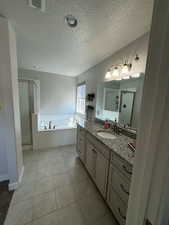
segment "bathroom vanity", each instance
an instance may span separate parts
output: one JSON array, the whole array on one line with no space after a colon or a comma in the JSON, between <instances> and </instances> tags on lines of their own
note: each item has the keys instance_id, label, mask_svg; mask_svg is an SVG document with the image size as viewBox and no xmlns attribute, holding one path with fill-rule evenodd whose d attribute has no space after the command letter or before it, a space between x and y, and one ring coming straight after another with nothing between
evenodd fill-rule
<instances>
[{"instance_id":1,"label":"bathroom vanity","mask_svg":"<svg viewBox=\"0 0 169 225\"><path fill-rule=\"evenodd\" d=\"M128 202L130 187L132 172L132 167L134 159L134 155L132 151L128 148L128 143L132 141L132 139L128 137L121 134L119 135L113 133L114 137L113 139L104 138L99 135L99 131L104 131L103 126L94 122L84 122L78 123L77 130L77 152L81 160L101 194L109 206L120 225L125 225Z\"/></svg>"}]
</instances>

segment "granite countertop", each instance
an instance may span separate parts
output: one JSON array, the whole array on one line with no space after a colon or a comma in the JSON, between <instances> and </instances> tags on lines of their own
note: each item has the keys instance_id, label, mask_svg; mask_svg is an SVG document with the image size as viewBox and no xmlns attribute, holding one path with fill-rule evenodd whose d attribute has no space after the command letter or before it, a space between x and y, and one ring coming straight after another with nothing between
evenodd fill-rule
<instances>
[{"instance_id":1,"label":"granite countertop","mask_svg":"<svg viewBox=\"0 0 169 225\"><path fill-rule=\"evenodd\" d=\"M77 123L91 134L94 136L104 144L111 150L117 154L123 159L124 159L131 165L133 165L134 159L134 153L129 149L128 144L128 143L133 142L133 139L130 138L122 134L118 135L118 134L112 132L112 130L108 129L105 130L102 125L93 121L82 121ZM109 131L114 135L117 137L114 139L109 139L103 138L98 135L97 134L98 130L99 132L100 130Z\"/></svg>"}]
</instances>

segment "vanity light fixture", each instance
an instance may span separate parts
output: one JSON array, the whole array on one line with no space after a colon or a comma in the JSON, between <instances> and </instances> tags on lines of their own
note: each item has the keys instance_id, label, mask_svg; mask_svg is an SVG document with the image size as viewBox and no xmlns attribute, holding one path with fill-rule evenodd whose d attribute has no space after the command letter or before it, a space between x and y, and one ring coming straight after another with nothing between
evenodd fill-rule
<instances>
[{"instance_id":1,"label":"vanity light fixture","mask_svg":"<svg viewBox=\"0 0 169 225\"><path fill-rule=\"evenodd\" d=\"M128 65L125 63L122 68L121 72L123 73L121 74L127 74L129 71Z\"/></svg>"},{"instance_id":2,"label":"vanity light fixture","mask_svg":"<svg viewBox=\"0 0 169 225\"><path fill-rule=\"evenodd\" d=\"M126 61L123 65L121 70L122 74L128 74L128 73L130 70L132 66L132 64L127 64Z\"/></svg>"},{"instance_id":3,"label":"vanity light fixture","mask_svg":"<svg viewBox=\"0 0 169 225\"><path fill-rule=\"evenodd\" d=\"M108 80L116 80L129 79L133 77L133 78L137 78L141 75L139 73L137 74L130 75L129 73L132 67L132 63L129 63L125 62L124 64L120 64L114 67L113 66L109 69L105 75L105 79ZM133 60L138 61L140 59L137 53L134 58L133 59Z\"/></svg>"},{"instance_id":4,"label":"vanity light fixture","mask_svg":"<svg viewBox=\"0 0 169 225\"><path fill-rule=\"evenodd\" d=\"M110 80L112 76L111 71L112 70L108 70L105 76L106 81L107 80Z\"/></svg>"},{"instance_id":5,"label":"vanity light fixture","mask_svg":"<svg viewBox=\"0 0 169 225\"><path fill-rule=\"evenodd\" d=\"M129 79L131 77L129 76L123 76L122 79Z\"/></svg>"},{"instance_id":6,"label":"vanity light fixture","mask_svg":"<svg viewBox=\"0 0 169 225\"><path fill-rule=\"evenodd\" d=\"M140 61L138 60L140 59L137 53L134 60L136 61Z\"/></svg>"},{"instance_id":7,"label":"vanity light fixture","mask_svg":"<svg viewBox=\"0 0 169 225\"><path fill-rule=\"evenodd\" d=\"M131 75L132 78L136 78L140 77L140 73L135 73Z\"/></svg>"},{"instance_id":8,"label":"vanity light fixture","mask_svg":"<svg viewBox=\"0 0 169 225\"><path fill-rule=\"evenodd\" d=\"M119 77L115 79L115 80L119 81L123 79L119 76Z\"/></svg>"},{"instance_id":9,"label":"vanity light fixture","mask_svg":"<svg viewBox=\"0 0 169 225\"><path fill-rule=\"evenodd\" d=\"M117 66L114 68L114 69L112 74L115 79L119 76L119 70Z\"/></svg>"}]
</instances>

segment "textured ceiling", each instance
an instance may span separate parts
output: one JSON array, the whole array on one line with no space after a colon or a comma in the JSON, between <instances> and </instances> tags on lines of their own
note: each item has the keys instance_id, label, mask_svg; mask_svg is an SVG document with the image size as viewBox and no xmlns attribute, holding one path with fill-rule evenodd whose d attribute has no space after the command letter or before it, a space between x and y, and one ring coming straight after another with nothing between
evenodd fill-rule
<instances>
[{"instance_id":1,"label":"textured ceiling","mask_svg":"<svg viewBox=\"0 0 169 225\"><path fill-rule=\"evenodd\" d=\"M76 76L98 63L119 49L123 47L145 33L150 29L153 4L153 0L47 0L47 8L44 14L36 9L28 7L27 0L0 0L0 13L7 17L11 20L15 27L17 35L17 42L19 67L27 69L32 69L71 76ZM68 14L72 14L78 19L79 23L78 27L74 28L69 28L64 22L64 16Z\"/></svg>"}]
</instances>

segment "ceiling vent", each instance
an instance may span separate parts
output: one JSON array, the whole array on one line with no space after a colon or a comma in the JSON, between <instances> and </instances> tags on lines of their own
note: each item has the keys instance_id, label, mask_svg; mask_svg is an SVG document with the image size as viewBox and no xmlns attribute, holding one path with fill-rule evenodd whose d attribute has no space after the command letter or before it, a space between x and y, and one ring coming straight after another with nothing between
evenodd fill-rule
<instances>
[{"instance_id":1,"label":"ceiling vent","mask_svg":"<svg viewBox=\"0 0 169 225\"><path fill-rule=\"evenodd\" d=\"M46 7L46 0L28 0L29 6L33 8L36 8L44 12Z\"/></svg>"}]
</instances>

